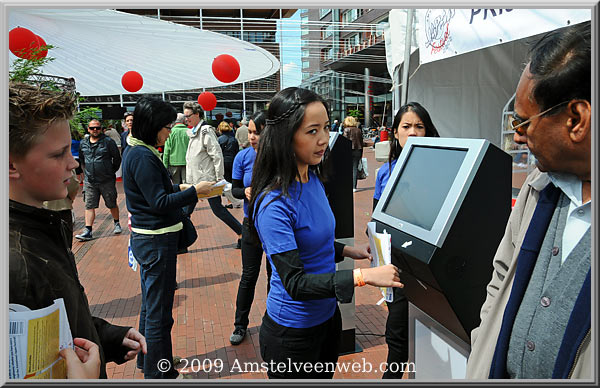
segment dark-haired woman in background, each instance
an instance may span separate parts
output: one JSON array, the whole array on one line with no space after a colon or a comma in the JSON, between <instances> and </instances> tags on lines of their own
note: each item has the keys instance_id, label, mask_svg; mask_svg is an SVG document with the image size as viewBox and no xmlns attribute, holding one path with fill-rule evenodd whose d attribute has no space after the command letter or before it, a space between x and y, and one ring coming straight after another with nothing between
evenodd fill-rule
<instances>
[{"instance_id":1,"label":"dark-haired woman in background","mask_svg":"<svg viewBox=\"0 0 600 388\"><path fill-rule=\"evenodd\" d=\"M412 136L427 137L439 137L438 132L431 119L426 109L416 102L409 102L401 107L395 116L392 127L393 135L391 141L388 162L381 166L377 174L373 202L373 210L374 210L389 179L391 173L408 138ZM391 367L397 373L392 373L389 369L383 374L383 379L401 379L403 374L402 364L408 362L408 302L402 289L394 288L394 302L387 303L388 309L385 337L388 345L388 355L387 359L388 367L394 362L397 366Z\"/></svg>"},{"instance_id":2,"label":"dark-haired woman in background","mask_svg":"<svg viewBox=\"0 0 600 388\"><path fill-rule=\"evenodd\" d=\"M267 126L261 134L251 185L252 189L248 215L251 231L257 233L273 269L267 307L259 333L261 356L272 368L267 371L269 378L333 378L334 370L313 368L318 363L335 363L338 358L341 322L337 301L351 302L355 287L365 285L402 287L397 268L391 264L375 268L336 271L335 263L346 257L357 259L371 258L367 249L342 245L334 242L335 221L320 178L321 162L329 140L329 114L327 104L320 96L309 90L291 87L278 92L271 101L267 116ZM290 362L296 365L290 370L279 370L276 365Z\"/></svg>"},{"instance_id":3,"label":"dark-haired woman in background","mask_svg":"<svg viewBox=\"0 0 600 388\"><path fill-rule=\"evenodd\" d=\"M245 337L249 321L248 317L254 298L256 284L259 276L263 254L263 250L260 242L249 234L248 213L248 204L252 193L251 183L253 168L261 132L264 128L266 123L266 113L261 111L254 114L248 124L248 140L251 146L244 149L236 155L233 165L233 184L232 193L234 197L244 200L244 214L241 245L242 263L242 274L238 288L234 326L234 330L230 338L230 344L239 345ZM271 266L267 260L267 295L271 276Z\"/></svg>"},{"instance_id":4,"label":"dark-haired woman in background","mask_svg":"<svg viewBox=\"0 0 600 388\"><path fill-rule=\"evenodd\" d=\"M173 366L171 331L173 323L172 310L175 287L176 263L178 233L182 228L183 214L181 210L183 206L195 204L198 199L197 195L209 191L214 182L201 182L195 185L173 185L167 170L162 162L156 147L164 145L176 116L176 111L170 104L160 99L152 98L142 98L137 102L134 113L136 119L132 126L130 135L127 139L128 145L123 158L124 186L127 208L131 215L131 247L134 255L140 266L142 302L140 316L139 330L146 338L148 351L146 355L138 354L137 367L143 370L145 379L163 379L176 378L179 373ZM164 359L171 363L166 370L160 369L159 361Z\"/></svg>"}]
</instances>

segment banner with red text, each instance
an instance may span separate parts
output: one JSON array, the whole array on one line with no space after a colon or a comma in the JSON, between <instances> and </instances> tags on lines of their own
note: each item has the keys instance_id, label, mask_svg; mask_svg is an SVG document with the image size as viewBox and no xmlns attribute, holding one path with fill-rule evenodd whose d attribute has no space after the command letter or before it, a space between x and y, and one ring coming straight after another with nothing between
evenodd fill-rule
<instances>
[{"instance_id":1,"label":"banner with red text","mask_svg":"<svg viewBox=\"0 0 600 388\"><path fill-rule=\"evenodd\" d=\"M419 9L416 14L419 25L417 36L421 63L426 63L462 54L483 48L519 39L586 21L591 19L591 9Z\"/></svg>"}]
</instances>

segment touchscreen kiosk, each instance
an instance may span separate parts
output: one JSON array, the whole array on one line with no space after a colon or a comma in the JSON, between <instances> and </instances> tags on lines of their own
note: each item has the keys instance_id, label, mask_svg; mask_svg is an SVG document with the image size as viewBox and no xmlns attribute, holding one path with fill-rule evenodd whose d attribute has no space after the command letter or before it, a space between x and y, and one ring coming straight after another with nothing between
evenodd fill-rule
<instances>
[{"instance_id":1,"label":"touchscreen kiosk","mask_svg":"<svg viewBox=\"0 0 600 388\"><path fill-rule=\"evenodd\" d=\"M511 156L484 139L470 139L409 137L373 214L378 233L385 229L392 237L392 263L400 268L405 293L410 302L468 343L471 330L479 325L479 312L486 295L485 287L491 278L493 257L504 232L511 209Z\"/></svg>"}]
</instances>

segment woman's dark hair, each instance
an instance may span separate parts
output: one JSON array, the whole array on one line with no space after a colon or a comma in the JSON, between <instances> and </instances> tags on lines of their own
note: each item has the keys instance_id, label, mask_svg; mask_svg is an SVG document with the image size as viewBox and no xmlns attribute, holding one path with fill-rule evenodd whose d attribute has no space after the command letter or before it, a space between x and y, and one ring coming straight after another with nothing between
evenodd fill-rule
<instances>
[{"instance_id":1,"label":"woman's dark hair","mask_svg":"<svg viewBox=\"0 0 600 388\"><path fill-rule=\"evenodd\" d=\"M388 160L390 167L392 162L398 158L402 150L402 147L396 138L395 135L398 130L403 115L408 112L414 112L423 122L426 131L425 133L425 137L439 137L439 133L434 125L428 112L423 106L416 102L409 102L402 106L395 115L392 127L392 135Z\"/></svg>"},{"instance_id":2,"label":"woman's dark hair","mask_svg":"<svg viewBox=\"0 0 600 388\"><path fill-rule=\"evenodd\" d=\"M151 146L157 145L157 135L163 127L175 121L177 114L175 108L169 103L161 99L149 97L142 97L137 103L135 107L134 114L135 119L132 124L131 135L136 138Z\"/></svg>"},{"instance_id":3,"label":"woman's dark hair","mask_svg":"<svg viewBox=\"0 0 600 388\"><path fill-rule=\"evenodd\" d=\"M254 123L256 127L256 132L259 136L266 125L267 113L263 110L253 113L250 118Z\"/></svg>"},{"instance_id":4,"label":"woman's dark hair","mask_svg":"<svg viewBox=\"0 0 600 388\"><path fill-rule=\"evenodd\" d=\"M254 209L259 207L261 202L265 195L274 190L281 189L281 195L289 196L289 188L300 174L298 170L296 157L293 148L293 136L303 121L306 107L309 103L318 102L323 104L329 117L329 106L323 98L311 90L294 87L289 87L279 92L272 98L267 112L266 125L261 134L252 176L252 193L248 209L248 217L250 222L251 230L256 238L256 231L254 227ZM308 167L321 179L321 164Z\"/></svg>"},{"instance_id":5,"label":"woman's dark hair","mask_svg":"<svg viewBox=\"0 0 600 388\"><path fill-rule=\"evenodd\" d=\"M548 33L532 46L529 55L530 62L529 70L534 81L533 96L542 111L562 102L577 99L591 101L591 22L587 21L576 25Z\"/></svg>"}]
</instances>

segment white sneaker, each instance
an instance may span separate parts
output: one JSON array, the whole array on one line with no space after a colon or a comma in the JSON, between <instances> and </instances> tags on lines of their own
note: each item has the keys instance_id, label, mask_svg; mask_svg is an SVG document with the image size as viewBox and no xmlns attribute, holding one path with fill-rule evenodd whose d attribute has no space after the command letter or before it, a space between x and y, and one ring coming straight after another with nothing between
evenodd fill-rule
<instances>
[{"instance_id":1,"label":"white sneaker","mask_svg":"<svg viewBox=\"0 0 600 388\"><path fill-rule=\"evenodd\" d=\"M353 193L356 193L357 191L357 189L353 189Z\"/></svg>"}]
</instances>

